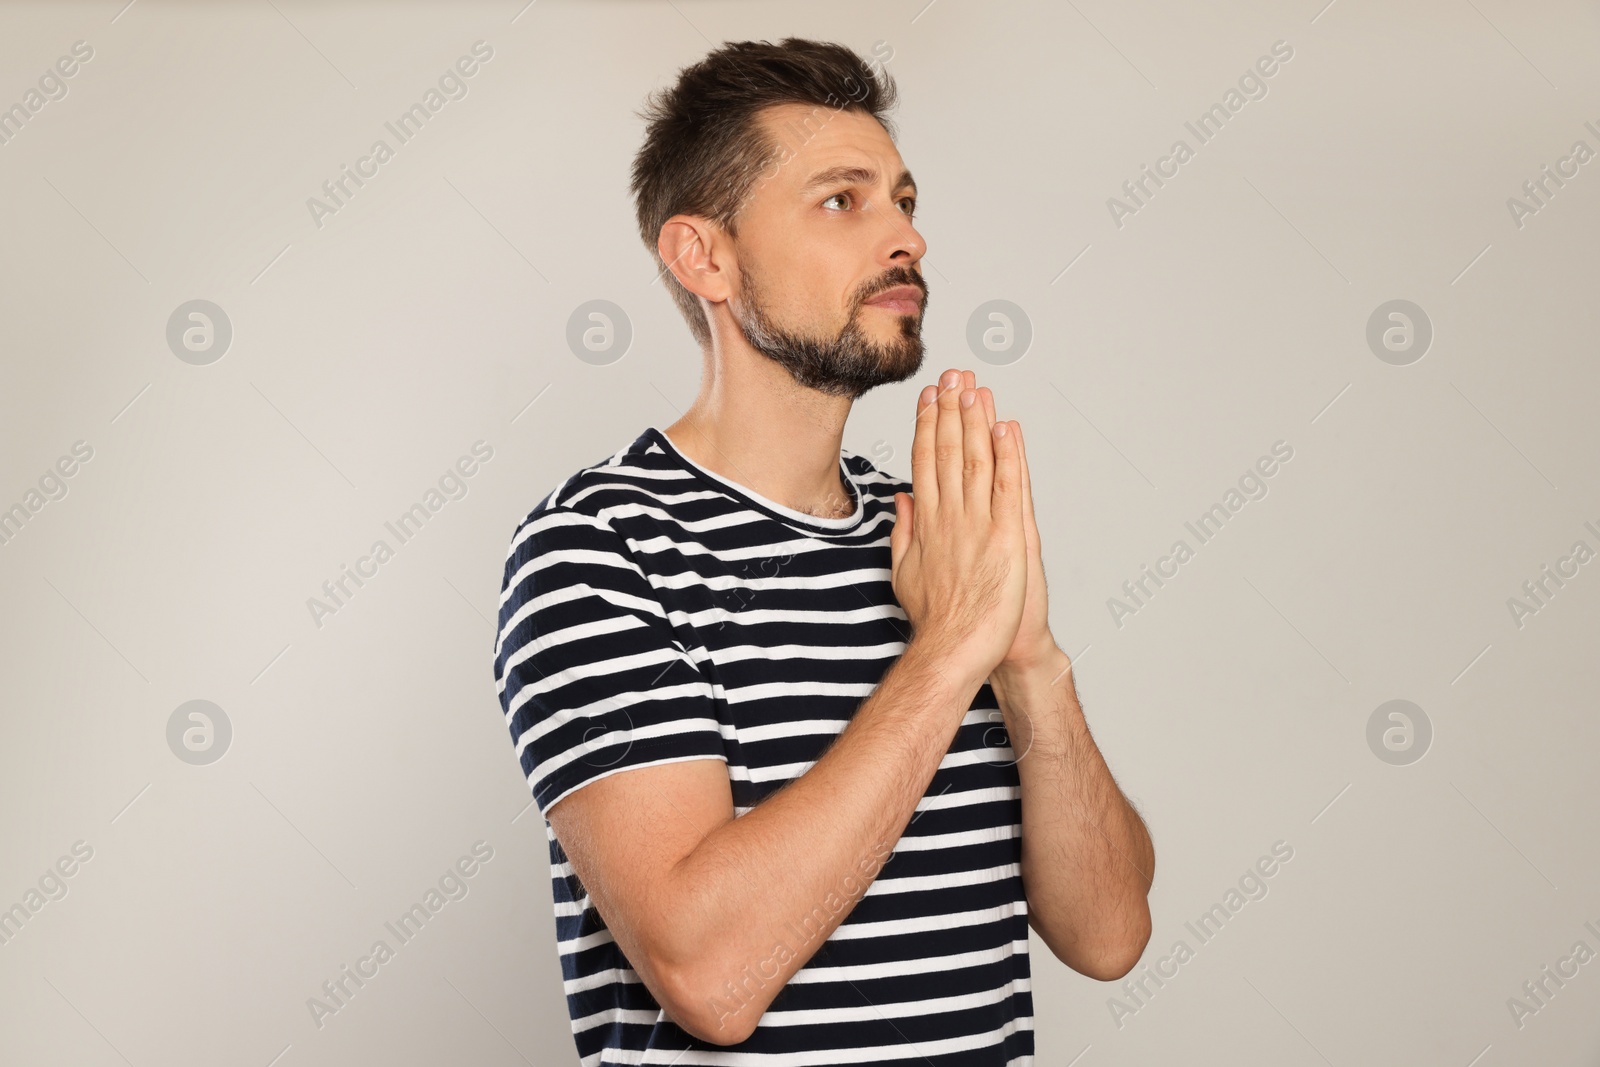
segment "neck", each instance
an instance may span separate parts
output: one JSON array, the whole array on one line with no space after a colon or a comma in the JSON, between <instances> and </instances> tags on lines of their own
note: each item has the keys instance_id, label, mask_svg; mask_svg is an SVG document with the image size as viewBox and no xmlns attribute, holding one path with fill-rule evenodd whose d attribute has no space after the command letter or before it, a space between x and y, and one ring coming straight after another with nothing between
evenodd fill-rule
<instances>
[{"instance_id":1,"label":"neck","mask_svg":"<svg viewBox=\"0 0 1600 1067\"><path fill-rule=\"evenodd\" d=\"M842 484L839 463L844 425L852 405L851 398L828 395L796 384L785 369L747 348L743 358L705 358L701 389L693 405L664 431L681 453L712 472L788 508L820 517L833 518L847 516L853 507L847 487Z\"/></svg>"}]
</instances>

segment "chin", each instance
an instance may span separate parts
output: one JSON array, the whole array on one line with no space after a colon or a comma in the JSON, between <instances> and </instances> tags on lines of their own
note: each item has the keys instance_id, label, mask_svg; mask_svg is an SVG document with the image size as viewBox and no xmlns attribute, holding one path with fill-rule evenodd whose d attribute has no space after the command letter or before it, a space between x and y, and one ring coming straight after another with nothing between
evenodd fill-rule
<instances>
[{"instance_id":1,"label":"chin","mask_svg":"<svg viewBox=\"0 0 1600 1067\"><path fill-rule=\"evenodd\" d=\"M913 347L896 347L882 351L879 363L879 372L873 386L892 384L907 380L919 372L923 363L925 350L919 338Z\"/></svg>"}]
</instances>

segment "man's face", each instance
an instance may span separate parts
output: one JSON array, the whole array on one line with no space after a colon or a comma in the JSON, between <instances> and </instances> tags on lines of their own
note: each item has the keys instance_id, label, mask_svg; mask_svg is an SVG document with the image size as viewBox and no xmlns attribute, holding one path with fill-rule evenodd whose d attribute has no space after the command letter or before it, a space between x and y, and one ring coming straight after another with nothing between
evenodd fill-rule
<instances>
[{"instance_id":1,"label":"man's face","mask_svg":"<svg viewBox=\"0 0 1600 1067\"><path fill-rule=\"evenodd\" d=\"M830 394L856 398L875 386L905 380L919 371L924 351L920 333L927 292L919 267L926 245L911 221L916 189L886 131L876 119L859 112L791 103L766 109L760 119L781 148L777 159L758 175L738 222L739 293L729 305L750 346L786 368L799 384Z\"/></svg>"}]
</instances>

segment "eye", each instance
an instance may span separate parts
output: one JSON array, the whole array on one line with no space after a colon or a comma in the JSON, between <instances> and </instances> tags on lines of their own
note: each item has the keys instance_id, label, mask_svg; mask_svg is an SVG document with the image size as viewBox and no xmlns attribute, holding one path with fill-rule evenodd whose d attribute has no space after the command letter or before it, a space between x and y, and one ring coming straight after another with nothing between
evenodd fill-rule
<instances>
[{"instance_id":1,"label":"eye","mask_svg":"<svg viewBox=\"0 0 1600 1067\"><path fill-rule=\"evenodd\" d=\"M901 198L898 202L902 204L907 205L904 209L904 213L909 217L915 215L916 199L910 196Z\"/></svg>"},{"instance_id":2,"label":"eye","mask_svg":"<svg viewBox=\"0 0 1600 1067\"><path fill-rule=\"evenodd\" d=\"M841 193L834 194L821 203L825 206L831 202L842 198L845 199L849 199L850 194L846 192L839 192Z\"/></svg>"}]
</instances>

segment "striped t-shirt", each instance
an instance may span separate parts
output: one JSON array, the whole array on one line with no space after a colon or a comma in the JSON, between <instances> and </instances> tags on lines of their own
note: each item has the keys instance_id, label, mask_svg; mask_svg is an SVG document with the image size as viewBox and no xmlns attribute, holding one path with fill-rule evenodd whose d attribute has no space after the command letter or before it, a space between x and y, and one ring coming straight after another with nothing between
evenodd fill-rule
<instances>
[{"instance_id":1,"label":"striped t-shirt","mask_svg":"<svg viewBox=\"0 0 1600 1067\"><path fill-rule=\"evenodd\" d=\"M516 753L541 813L588 782L628 769L696 759L725 761L737 818L814 764L904 649L909 623L891 588L893 494L912 487L844 449L840 468L856 504L850 517L827 520L789 509L710 472L682 455L660 429L649 427L629 446L560 482L517 526L505 564L495 654L495 681ZM778 994L747 1041L722 1047L694 1038L667 1018L592 906L547 820L557 940L573 1034L583 1067L611 1064L863 1065L899 1062L969 1067L1031 1064L1034 1049L1027 912L1021 876L1020 780L994 693L984 684L890 858L852 911ZM796 926L796 955L815 944Z\"/></svg>"}]
</instances>

